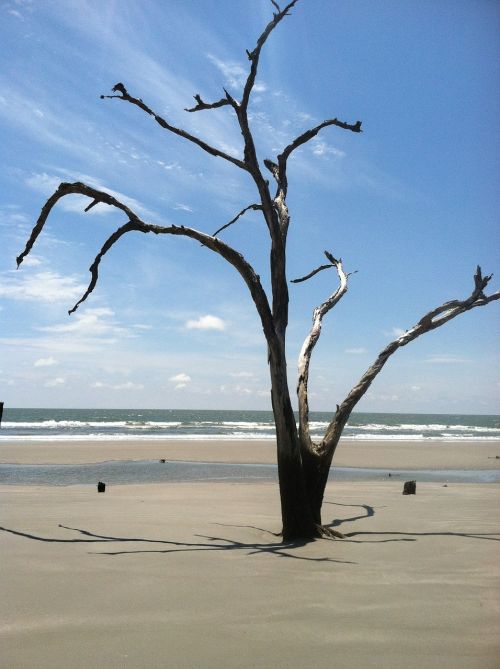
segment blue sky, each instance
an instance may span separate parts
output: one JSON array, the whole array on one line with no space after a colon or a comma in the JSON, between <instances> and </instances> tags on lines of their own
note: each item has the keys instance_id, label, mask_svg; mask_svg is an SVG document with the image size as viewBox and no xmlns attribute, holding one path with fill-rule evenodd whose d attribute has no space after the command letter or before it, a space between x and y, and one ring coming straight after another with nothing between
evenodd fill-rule
<instances>
[{"instance_id":1,"label":"blue sky","mask_svg":"<svg viewBox=\"0 0 500 669\"><path fill-rule=\"evenodd\" d=\"M138 109L118 100L100 100L118 80L165 118L234 155L241 155L241 136L228 108L187 114L194 93L215 102L225 87L238 98L249 65L246 56L273 12L270 0L90 0L9 0L1 3L0 140L3 155L0 188L0 397L8 406L268 409L270 405L266 347L253 305L241 278L219 257L189 240L136 234L123 238L105 258L96 290L71 318L66 313L86 288L89 266L104 240L124 219L101 204L85 214L85 200L74 195L58 204L32 253L17 272L14 263L43 204L60 182L81 180L114 193L150 222L185 225L212 233L257 197L245 173L164 131ZM498 271L499 232L498 125L499 112L500 5L492 0L301 0L265 45L251 107L251 120L261 158L272 158L297 135L327 118L364 122L362 135L329 127L290 158L288 201L292 218L289 240L288 278L300 277L322 263L324 248L343 259L346 271L355 271L347 295L325 319L322 337L313 356L310 385L312 410L333 410L381 350L397 333L412 326L425 312L447 300L469 296L476 263L487 273ZM396 353L357 408L368 411L499 413L498 303L464 315ZM310 325L312 310L335 289L334 273L324 272L304 284L292 285L288 348L290 383L294 387L297 354ZM223 239L247 256L267 284L269 239L258 215L252 212L224 233Z\"/></svg>"}]
</instances>

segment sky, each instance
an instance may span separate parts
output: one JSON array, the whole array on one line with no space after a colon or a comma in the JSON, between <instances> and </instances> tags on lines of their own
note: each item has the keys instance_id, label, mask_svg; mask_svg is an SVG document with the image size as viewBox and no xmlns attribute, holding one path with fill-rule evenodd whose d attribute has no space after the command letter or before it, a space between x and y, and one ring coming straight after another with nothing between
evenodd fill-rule
<instances>
[{"instance_id":1,"label":"sky","mask_svg":"<svg viewBox=\"0 0 500 669\"><path fill-rule=\"evenodd\" d=\"M221 99L224 87L238 99L248 71L247 53L272 16L272 3L262 0L0 0L0 147L0 400L10 407L270 409L266 344L255 309L241 277L222 258L189 239L129 233L103 259L98 287L71 317L67 312L84 292L89 280L88 268L106 238L124 221L123 214L101 204L84 213L88 200L80 196L67 196L53 211L31 254L17 271L15 262L44 203L61 181L81 181L116 195L148 223L185 225L211 234L257 198L245 172L164 130L138 108L118 100L100 99L118 82L168 120L234 156L242 156L242 140L230 108L188 113L196 93L208 102ZM333 411L379 353L393 339L442 302L469 297L477 263L488 273L499 272L499 135L500 3L490 0L300 0L264 45L249 112L260 160L274 157L295 137L329 117L363 124L360 135L329 126L289 159L288 279L305 275L323 262L324 249L341 258L350 276L348 293L327 317L311 363L310 402L312 410ZM499 302L471 311L395 353L357 408L362 411L445 413L499 413ZM323 272L304 284L290 284L290 321L287 347L291 390L295 388L297 355L311 324L312 310L337 288L334 272ZM268 287L269 234L257 212L250 212L220 236L245 256ZM491 291L500 288L498 275L491 280Z\"/></svg>"}]
</instances>

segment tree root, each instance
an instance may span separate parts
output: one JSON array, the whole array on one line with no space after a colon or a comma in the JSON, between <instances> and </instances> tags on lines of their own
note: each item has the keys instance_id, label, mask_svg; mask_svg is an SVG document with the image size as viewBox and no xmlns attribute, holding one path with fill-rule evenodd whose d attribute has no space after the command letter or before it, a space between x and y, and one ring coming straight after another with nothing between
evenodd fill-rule
<instances>
[{"instance_id":1,"label":"tree root","mask_svg":"<svg viewBox=\"0 0 500 669\"><path fill-rule=\"evenodd\" d=\"M321 525L317 525L317 529L319 537L323 538L338 539L343 539L346 537L342 533L329 527Z\"/></svg>"}]
</instances>

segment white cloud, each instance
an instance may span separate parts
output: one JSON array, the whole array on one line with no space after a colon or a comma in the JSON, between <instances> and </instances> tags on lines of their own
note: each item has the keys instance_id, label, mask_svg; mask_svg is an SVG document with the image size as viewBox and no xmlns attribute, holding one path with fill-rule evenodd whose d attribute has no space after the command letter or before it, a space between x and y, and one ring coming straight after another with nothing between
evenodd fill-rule
<instances>
[{"instance_id":1,"label":"white cloud","mask_svg":"<svg viewBox=\"0 0 500 669\"><path fill-rule=\"evenodd\" d=\"M465 358L455 355L451 355L445 354L442 355L437 354L428 356L425 362L433 364L460 364L467 363L472 362Z\"/></svg>"},{"instance_id":2,"label":"white cloud","mask_svg":"<svg viewBox=\"0 0 500 669\"><path fill-rule=\"evenodd\" d=\"M96 388L102 388L116 390L140 390L144 388L144 384L136 383L129 381L124 383L118 384L111 384L98 381L91 384L91 387Z\"/></svg>"},{"instance_id":3,"label":"white cloud","mask_svg":"<svg viewBox=\"0 0 500 669\"><path fill-rule=\"evenodd\" d=\"M193 213L193 209L189 206L181 203L177 203L173 208L176 210L180 211L184 211L188 213Z\"/></svg>"},{"instance_id":4,"label":"white cloud","mask_svg":"<svg viewBox=\"0 0 500 669\"><path fill-rule=\"evenodd\" d=\"M55 360L51 355L50 357L37 359L34 364L35 367L46 367L56 365L58 364L57 360Z\"/></svg>"},{"instance_id":5,"label":"white cloud","mask_svg":"<svg viewBox=\"0 0 500 669\"><path fill-rule=\"evenodd\" d=\"M346 156L345 152L330 145L326 142L321 140L316 140L312 146L312 153L317 156L333 155L338 158L342 158Z\"/></svg>"},{"instance_id":6,"label":"white cloud","mask_svg":"<svg viewBox=\"0 0 500 669\"><path fill-rule=\"evenodd\" d=\"M387 336L394 337L400 337L405 334L407 330L401 328L395 327L385 333Z\"/></svg>"},{"instance_id":7,"label":"white cloud","mask_svg":"<svg viewBox=\"0 0 500 669\"><path fill-rule=\"evenodd\" d=\"M37 328L41 331L56 333L73 333L86 336L97 336L105 334L125 334L127 330L105 319L114 316L114 312L108 308L90 308L73 315L68 323Z\"/></svg>"},{"instance_id":8,"label":"white cloud","mask_svg":"<svg viewBox=\"0 0 500 669\"><path fill-rule=\"evenodd\" d=\"M181 372L181 373L175 375L169 378L171 379L168 380L181 384L185 385L191 381L191 377L185 373Z\"/></svg>"},{"instance_id":9,"label":"white cloud","mask_svg":"<svg viewBox=\"0 0 500 669\"><path fill-rule=\"evenodd\" d=\"M7 13L21 20L24 20L24 18L20 12L14 9L10 8L11 9L7 9Z\"/></svg>"},{"instance_id":10,"label":"white cloud","mask_svg":"<svg viewBox=\"0 0 500 669\"><path fill-rule=\"evenodd\" d=\"M367 353L367 349L362 347L358 347L360 348L349 348L345 349L346 353L355 355L359 355Z\"/></svg>"},{"instance_id":11,"label":"white cloud","mask_svg":"<svg viewBox=\"0 0 500 669\"><path fill-rule=\"evenodd\" d=\"M218 317L210 315L200 316L197 320L188 320L184 326L189 330L197 329L202 330L212 330L221 331L225 330L226 326L225 322Z\"/></svg>"},{"instance_id":12,"label":"white cloud","mask_svg":"<svg viewBox=\"0 0 500 669\"><path fill-rule=\"evenodd\" d=\"M54 387L58 386L63 385L67 382L66 381L65 379L61 377L57 377L55 378L47 381L45 384L46 387Z\"/></svg>"},{"instance_id":13,"label":"white cloud","mask_svg":"<svg viewBox=\"0 0 500 669\"><path fill-rule=\"evenodd\" d=\"M255 377L255 374L252 372L239 371L241 372L237 372L231 373L229 375L234 378L246 378L250 379Z\"/></svg>"},{"instance_id":14,"label":"white cloud","mask_svg":"<svg viewBox=\"0 0 500 669\"><path fill-rule=\"evenodd\" d=\"M30 254L31 255L26 256L23 261L23 266L38 266L42 264L42 260L38 257Z\"/></svg>"},{"instance_id":15,"label":"white cloud","mask_svg":"<svg viewBox=\"0 0 500 669\"><path fill-rule=\"evenodd\" d=\"M86 289L86 285L79 283L75 276L64 277L53 271L45 271L34 274L29 274L16 273L16 278L7 278L3 282L0 286L0 296L6 297L11 299L26 300L33 300L45 302L55 302L73 300L81 296ZM12 277L12 273L8 273Z\"/></svg>"},{"instance_id":16,"label":"white cloud","mask_svg":"<svg viewBox=\"0 0 500 669\"><path fill-rule=\"evenodd\" d=\"M209 59L225 77L226 83L230 88L237 89L243 87L246 81L248 74L247 70L240 64L234 61L229 60L225 61L221 60L211 54L207 54Z\"/></svg>"}]
</instances>

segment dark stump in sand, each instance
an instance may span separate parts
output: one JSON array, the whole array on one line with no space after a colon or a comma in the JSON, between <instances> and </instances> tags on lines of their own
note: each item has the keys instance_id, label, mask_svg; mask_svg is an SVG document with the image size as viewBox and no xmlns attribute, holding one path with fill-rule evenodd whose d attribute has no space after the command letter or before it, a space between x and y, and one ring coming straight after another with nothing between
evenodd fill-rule
<instances>
[{"instance_id":1,"label":"dark stump in sand","mask_svg":"<svg viewBox=\"0 0 500 669\"><path fill-rule=\"evenodd\" d=\"M416 493L416 481L414 480L412 481L408 481L404 483L403 495L417 494Z\"/></svg>"},{"instance_id":2,"label":"dark stump in sand","mask_svg":"<svg viewBox=\"0 0 500 669\"><path fill-rule=\"evenodd\" d=\"M99 481L97 485L97 489L98 493L104 493L105 491L106 486L104 482Z\"/></svg>"}]
</instances>

